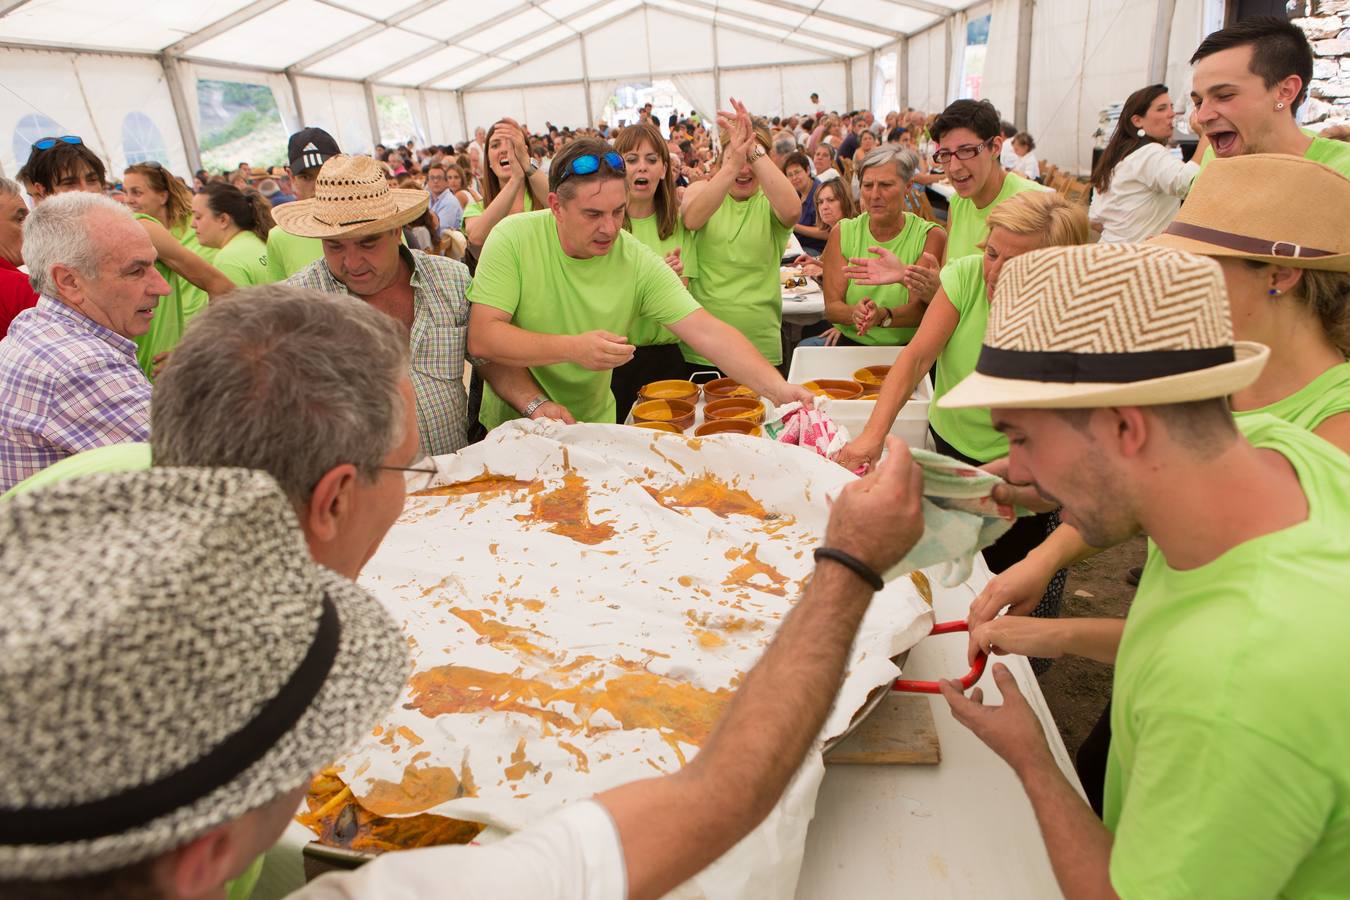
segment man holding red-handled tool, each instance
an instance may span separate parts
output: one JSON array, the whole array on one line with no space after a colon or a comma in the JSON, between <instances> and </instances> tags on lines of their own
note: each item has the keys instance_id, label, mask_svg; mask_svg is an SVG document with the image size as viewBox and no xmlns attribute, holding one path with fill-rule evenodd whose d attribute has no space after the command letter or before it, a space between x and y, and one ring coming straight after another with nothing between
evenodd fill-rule
<instances>
[{"instance_id":1,"label":"man holding red-handled tool","mask_svg":"<svg viewBox=\"0 0 1350 900\"><path fill-rule=\"evenodd\" d=\"M1098 818L1054 763L1038 722L1004 666L993 667L1004 705L985 707L978 689L968 699L952 681L942 686L955 716L1015 769L1033 805L1057 879L1067 898L1350 897L1350 740L1341 692L1350 679L1350 659L1341 648L1350 627L1350 464L1336 447L1293 425L1265 416L1246 417L1239 432L1225 398L1256 380L1270 353L1263 345L1233 340L1221 269L1202 257L1155 247L1098 244L1031 252L1011 262L1001 278L976 372L942 398L942 406L991 406L994 426L1010 437L1009 479L1034 485L1093 546L1110 546L1144 530L1150 537L1149 559L1124 627L1094 624L1057 637L1059 648L1116 662L1103 820ZM983 651L1018 637L986 622L971 635Z\"/></svg>"}]
</instances>

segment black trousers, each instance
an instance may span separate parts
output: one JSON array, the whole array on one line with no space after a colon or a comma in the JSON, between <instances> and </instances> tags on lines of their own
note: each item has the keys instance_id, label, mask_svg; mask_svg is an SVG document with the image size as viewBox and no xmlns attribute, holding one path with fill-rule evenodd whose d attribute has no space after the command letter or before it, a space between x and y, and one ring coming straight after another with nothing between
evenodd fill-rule
<instances>
[{"instance_id":1,"label":"black trousers","mask_svg":"<svg viewBox=\"0 0 1350 900\"><path fill-rule=\"evenodd\" d=\"M1109 699L1102 715L1084 740L1075 757L1075 768L1090 805L1099 818L1103 816L1104 785L1111 734L1110 716L1112 707Z\"/></svg>"},{"instance_id":2,"label":"black trousers","mask_svg":"<svg viewBox=\"0 0 1350 900\"><path fill-rule=\"evenodd\" d=\"M654 381L686 378L685 363L678 344L670 344L641 346L636 348L633 358L627 363L612 370L611 390L616 402L616 421L620 424L624 422L642 387Z\"/></svg>"},{"instance_id":3,"label":"black trousers","mask_svg":"<svg viewBox=\"0 0 1350 900\"><path fill-rule=\"evenodd\" d=\"M1001 573L1026 557L1029 552L1041 543L1060 523L1060 514L1057 511L1019 518L1013 527L983 552L986 563L994 574ZM1060 613L1067 570L1060 569L1053 577L1032 615L1045 618L1058 618ZM960 452L930 427L938 452L977 466L980 462ZM1032 658L1031 663L1035 674L1043 674L1050 666L1050 660Z\"/></svg>"}]
</instances>

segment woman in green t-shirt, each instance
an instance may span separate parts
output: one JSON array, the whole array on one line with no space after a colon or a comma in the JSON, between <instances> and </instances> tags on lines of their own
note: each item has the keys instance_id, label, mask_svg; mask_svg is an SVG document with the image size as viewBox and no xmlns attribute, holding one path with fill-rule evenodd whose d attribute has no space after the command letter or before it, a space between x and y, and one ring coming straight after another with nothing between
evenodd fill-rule
<instances>
[{"instance_id":1,"label":"woman in green t-shirt","mask_svg":"<svg viewBox=\"0 0 1350 900\"><path fill-rule=\"evenodd\" d=\"M233 285L211 265L216 251L201 246L191 225L192 193L157 161L130 165L124 172L123 181L130 209L149 235L159 255L156 268L169 286L171 292L160 299L147 332L135 338L138 362L147 375L153 377L156 360L175 347L192 316L204 309L209 299L208 291L227 292Z\"/></svg>"},{"instance_id":2,"label":"woman in green t-shirt","mask_svg":"<svg viewBox=\"0 0 1350 900\"><path fill-rule=\"evenodd\" d=\"M268 233L274 224L269 202L255 190L242 191L229 184L209 184L202 192L194 196L192 225L202 245L217 249L216 266L237 286L250 286L270 283L275 279L268 267L266 244Z\"/></svg>"},{"instance_id":3,"label":"woman in green t-shirt","mask_svg":"<svg viewBox=\"0 0 1350 900\"><path fill-rule=\"evenodd\" d=\"M503 117L490 128L485 154L482 200L464 207L463 226L472 256L476 259L493 228L509 215L547 208L547 176L530 160L524 129L512 119Z\"/></svg>"},{"instance_id":4,"label":"woman in green t-shirt","mask_svg":"<svg viewBox=\"0 0 1350 900\"><path fill-rule=\"evenodd\" d=\"M783 362L781 329L782 298L779 269L789 236L800 216L801 199L786 176L775 165L769 154L770 139L767 127L756 127L744 105L732 98L735 114L719 113L722 152L718 171L712 178L688 186L680 212L686 228L695 233L694 247L698 255L699 273L690 283L690 292L706 310L741 331L767 360L777 366ZM681 346L690 371L707 370L712 364L687 346Z\"/></svg>"},{"instance_id":5,"label":"woman in green t-shirt","mask_svg":"<svg viewBox=\"0 0 1350 900\"><path fill-rule=\"evenodd\" d=\"M622 129L613 141L614 150L624 159L628 191L628 205L625 226L637 239L660 256L686 283L699 272L692 237L680 221L674 174L668 146L654 123L642 122ZM636 350L629 362L613 370L611 388L616 401L616 416L620 422L624 420L642 386L653 381L685 377L685 365L676 336L658 323L639 317L628 330L627 337Z\"/></svg>"},{"instance_id":6,"label":"woman in green t-shirt","mask_svg":"<svg viewBox=\"0 0 1350 900\"><path fill-rule=\"evenodd\" d=\"M903 345L910 341L938 287L938 261L945 254L946 232L937 225L904 210L904 200L918 165L917 153L901 148L884 147L872 151L858 163L862 202L860 215L842 222L831 234L822 257L826 319L835 324L839 345L852 346ZM849 279L844 269L849 260L862 257L879 246L892 254L907 267L899 284L863 285Z\"/></svg>"}]
</instances>

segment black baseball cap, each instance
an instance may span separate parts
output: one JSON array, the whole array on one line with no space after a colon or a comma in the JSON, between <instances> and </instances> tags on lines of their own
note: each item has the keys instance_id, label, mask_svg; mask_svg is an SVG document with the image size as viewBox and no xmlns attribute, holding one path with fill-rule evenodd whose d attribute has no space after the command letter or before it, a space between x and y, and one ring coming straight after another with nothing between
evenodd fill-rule
<instances>
[{"instance_id":1,"label":"black baseball cap","mask_svg":"<svg viewBox=\"0 0 1350 900\"><path fill-rule=\"evenodd\" d=\"M341 153L337 143L330 134L321 128L312 127L301 130L290 136L288 147L288 155L289 165L293 172L321 166L326 160Z\"/></svg>"}]
</instances>

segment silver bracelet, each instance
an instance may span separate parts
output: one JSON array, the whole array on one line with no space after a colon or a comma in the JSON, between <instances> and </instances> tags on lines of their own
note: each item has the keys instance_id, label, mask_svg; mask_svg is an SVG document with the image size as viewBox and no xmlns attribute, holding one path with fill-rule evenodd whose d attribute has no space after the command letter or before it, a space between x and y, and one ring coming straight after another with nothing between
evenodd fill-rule
<instances>
[{"instance_id":1,"label":"silver bracelet","mask_svg":"<svg viewBox=\"0 0 1350 900\"><path fill-rule=\"evenodd\" d=\"M547 397L541 394L537 396L527 404L523 411L524 417L529 418L533 415L535 411L543 405L549 402Z\"/></svg>"}]
</instances>

